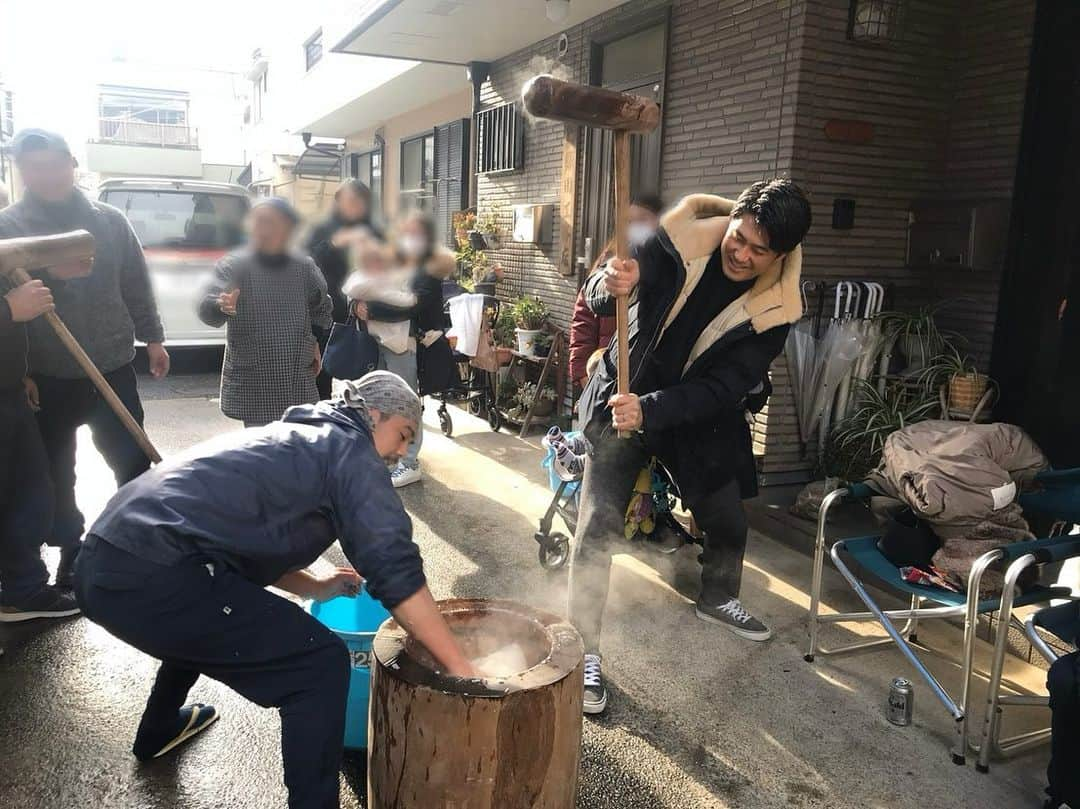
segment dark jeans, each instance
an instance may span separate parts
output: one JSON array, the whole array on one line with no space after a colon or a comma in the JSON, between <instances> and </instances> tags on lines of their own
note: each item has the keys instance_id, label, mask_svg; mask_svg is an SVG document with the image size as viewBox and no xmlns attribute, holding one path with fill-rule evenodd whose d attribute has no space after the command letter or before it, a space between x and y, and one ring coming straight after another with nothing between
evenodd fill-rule
<instances>
[{"instance_id":1,"label":"dark jeans","mask_svg":"<svg viewBox=\"0 0 1080 809\"><path fill-rule=\"evenodd\" d=\"M1073 652L1060 658L1050 666L1047 684L1050 697L1052 735L1051 746L1051 757L1047 772L1049 785L1047 791L1055 807L1061 803L1067 803L1071 806L1080 807L1080 769L1076 766L1080 758L1080 653Z\"/></svg>"},{"instance_id":2,"label":"dark jeans","mask_svg":"<svg viewBox=\"0 0 1080 809\"><path fill-rule=\"evenodd\" d=\"M595 449L586 462L570 571L569 616L581 633L588 653L599 652L603 611L607 599L613 545L623 544L625 515L636 479L651 457L642 435L635 435L628 439L619 439L609 427L606 413L597 416L585 431ZM701 599L710 604L723 603L739 593L747 535L747 524L737 481L733 480L694 502L685 503L706 535L701 561L703 565Z\"/></svg>"},{"instance_id":3,"label":"dark jeans","mask_svg":"<svg viewBox=\"0 0 1080 809\"><path fill-rule=\"evenodd\" d=\"M48 535L52 524L53 498L47 458L33 414L21 385L18 390L0 392L0 602L5 606L16 606L39 591L48 582L48 572L40 554L40 547Z\"/></svg>"},{"instance_id":4,"label":"dark jeans","mask_svg":"<svg viewBox=\"0 0 1080 809\"><path fill-rule=\"evenodd\" d=\"M291 809L336 809L339 805L339 769L343 752L344 723L350 668L347 650L340 639L293 602L273 594L222 565L205 559L190 559L171 567L146 562L92 535L88 537L76 565L76 596L85 615L125 642L162 661L140 725L140 734L173 723L199 673L220 681L259 706L277 708L281 717L284 775Z\"/></svg>"},{"instance_id":5,"label":"dark jeans","mask_svg":"<svg viewBox=\"0 0 1080 809\"><path fill-rule=\"evenodd\" d=\"M63 548L78 545L85 528L85 520L76 503L75 490L76 431L83 425L89 425L95 446L101 453L114 474L118 486L122 486L149 468L149 460L88 379L62 379L35 375L40 394L41 409L36 416L48 458L55 494L55 518L48 544ZM108 373L105 377L139 424L143 424L143 413L134 368L130 364Z\"/></svg>"}]
</instances>

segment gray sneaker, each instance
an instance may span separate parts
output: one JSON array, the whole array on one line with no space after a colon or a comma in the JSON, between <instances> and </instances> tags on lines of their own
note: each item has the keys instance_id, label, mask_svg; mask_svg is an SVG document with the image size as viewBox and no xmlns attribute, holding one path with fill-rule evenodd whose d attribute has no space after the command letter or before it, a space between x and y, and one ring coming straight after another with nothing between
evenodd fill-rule
<instances>
[{"instance_id":1,"label":"gray sneaker","mask_svg":"<svg viewBox=\"0 0 1080 809\"><path fill-rule=\"evenodd\" d=\"M607 692L603 682L601 667L601 659L599 655L591 654L586 654L584 660L585 667L584 678L584 688L583 711L585 715L595 715L600 714L606 709L607 701Z\"/></svg>"},{"instance_id":2,"label":"gray sneaker","mask_svg":"<svg viewBox=\"0 0 1080 809\"><path fill-rule=\"evenodd\" d=\"M696 616L704 621L724 626L737 635L749 640L760 642L769 640L772 634L769 628L747 611L735 597L719 605L711 605L699 598L696 604Z\"/></svg>"}]
</instances>

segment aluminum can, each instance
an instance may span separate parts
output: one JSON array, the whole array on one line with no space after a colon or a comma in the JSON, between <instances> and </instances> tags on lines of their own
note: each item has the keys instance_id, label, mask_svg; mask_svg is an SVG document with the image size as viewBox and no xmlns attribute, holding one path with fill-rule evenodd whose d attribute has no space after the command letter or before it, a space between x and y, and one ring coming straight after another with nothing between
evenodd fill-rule
<instances>
[{"instance_id":1,"label":"aluminum can","mask_svg":"<svg viewBox=\"0 0 1080 809\"><path fill-rule=\"evenodd\" d=\"M891 681L889 693L887 717L888 721L897 726L907 726L912 723L913 709L913 688L911 682L904 678L898 677Z\"/></svg>"}]
</instances>

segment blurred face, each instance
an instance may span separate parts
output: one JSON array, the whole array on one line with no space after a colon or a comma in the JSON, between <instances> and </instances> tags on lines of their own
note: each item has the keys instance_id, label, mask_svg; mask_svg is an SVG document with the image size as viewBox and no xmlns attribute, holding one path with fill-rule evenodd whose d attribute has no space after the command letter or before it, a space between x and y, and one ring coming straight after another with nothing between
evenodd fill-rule
<instances>
[{"instance_id":1,"label":"blurred face","mask_svg":"<svg viewBox=\"0 0 1080 809\"><path fill-rule=\"evenodd\" d=\"M655 230L659 224L659 215L640 205L631 205L629 209L629 223L632 225L642 225Z\"/></svg>"},{"instance_id":2,"label":"blurred face","mask_svg":"<svg viewBox=\"0 0 1080 809\"><path fill-rule=\"evenodd\" d=\"M267 255L278 255L287 251L294 229L292 222L285 215L269 206L253 208L250 217L250 246L257 252Z\"/></svg>"},{"instance_id":3,"label":"blurred face","mask_svg":"<svg viewBox=\"0 0 1080 809\"><path fill-rule=\"evenodd\" d=\"M374 423L373 438L375 448L380 457L389 465L396 465L401 458L405 455L415 435L417 426L415 422L401 415L384 416L380 411L373 409L369 412Z\"/></svg>"},{"instance_id":4,"label":"blurred face","mask_svg":"<svg viewBox=\"0 0 1080 809\"><path fill-rule=\"evenodd\" d=\"M631 205L629 209L629 216L627 234L631 247L639 247L649 240L655 233L659 224L659 216L647 208L639 205Z\"/></svg>"},{"instance_id":5,"label":"blurred face","mask_svg":"<svg viewBox=\"0 0 1080 809\"><path fill-rule=\"evenodd\" d=\"M368 212L365 200L348 188L344 188L340 191L336 201L336 206L339 216L344 220L348 222L355 222L364 219Z\"/></svg>"},{"instance_id":6,"label":"blurred face","mask_svg":"<svg viewBox=\"0 0 1080 809\"><path fill-rule=\"evenodd\" d=\"M403 256L410 259L418 259L428 251L428 235L422 223L416 217L404 220L399 228L397 243L398 249Z\"/></svg>"},{"instance_id":7,"label":"blurred face","mask_svg":"<svg viewBox=\"0 0 1080 809\"><path fill-rule=\"evenodd\" d=\"M726 276L734 281L748 281L757 277L782 256L774 251L769 246L768 234L758 226L756 219L751 215L747 214L736 217L732 217L721 245L722 268Z\"/></svg>"},{"instance_id":8,"label":"blurred face","mask_svg":"<svg viewBox=\"0 0 1080 809\"><path fill-rule=\"evenodd\" d=\"M74 191L74 159L69 155L49 150L38 150L25 153L18 161L18 166L27 190L35 197L46 202L60 203L70 199Z\"/></svg>"}]
</instances>

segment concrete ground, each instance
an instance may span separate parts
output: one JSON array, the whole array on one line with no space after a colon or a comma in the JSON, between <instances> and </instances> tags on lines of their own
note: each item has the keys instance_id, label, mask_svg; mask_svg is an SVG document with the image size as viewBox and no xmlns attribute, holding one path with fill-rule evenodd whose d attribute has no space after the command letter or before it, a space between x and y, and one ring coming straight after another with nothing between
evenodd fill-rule
<instances>
[{"instance_id":1,"label":"concrete ground","mask_svg":"<svg viewBox=\"0 0 1080 809\"><path fill-rule=\"evenodd\" d=\"M771 643L751 644L695 619L691 608L697 573L694 550L686 548L669 558L631 548L615 558L604 648L612 702L606 717L585 722L579 807L611 809L761 809L781 807L858 807L862 809L1032 809L1040 805L1046 749L994 766L988 776L950 763L952 723L923 682L915 682L915 724L899 729L885 721L884 708L890 678L915 672L892 650L807 664L803 660L811 561L789 547L755 531L747 561L742 600L775 629ZM83 618L64 622L0 628L0 777L0 808L17 809L78 806L195 809L283 806L277 715L246 702L214 681L199 680L192 697L216 704L223 720L176 755L139 766L128 751L156 664ZM436 596L503 596L562 611L567 574L545 572L537 562L533 531L550 498L537 440L491 433L485 424L454 408L455 438L445 439L430 408L423 455L425 480L403 491ZM149 431L165 455L236 426L218 413L216 376L195 364L161 384L143 380ZM80 441L78 498L89 516L97 513L112 491L112 477L88 440ZM342 806L366 806L363 759L351 758L342 772ZM850 609L857 606L838 575L826 571L826 609ZM1015 662L1008 677L1019 686L1037 688L1042 674ZM921 636L942 649L958 645L958 632L947 626ZM826 643L872 633L868 625L827 628ZM933 668L948 686L958 678L950 665L939 661ZM324 564L342 561L336 546ZM1032 712L1031 721L1044 721L1046 712Z\"/></svg>"}]
</instances>

